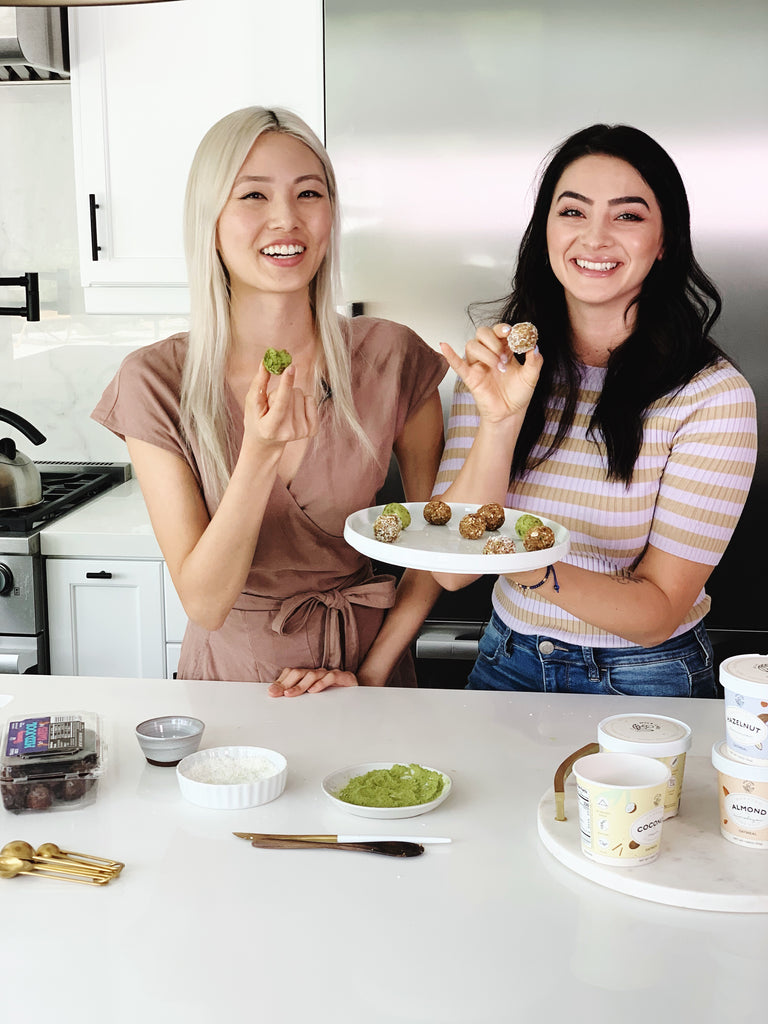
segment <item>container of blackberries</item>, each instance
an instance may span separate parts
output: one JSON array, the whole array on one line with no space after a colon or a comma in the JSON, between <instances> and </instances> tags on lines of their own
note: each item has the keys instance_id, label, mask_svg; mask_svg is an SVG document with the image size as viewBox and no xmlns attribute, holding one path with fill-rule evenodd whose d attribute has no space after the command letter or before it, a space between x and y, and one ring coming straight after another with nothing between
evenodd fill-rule
<instances>
[{"instance_id":1,"label":"container of blackberries","mask_svg":"<svg viewBox=\"0 0 768 1024\"><path fill-rule=\"evenodd\" d=\"M78 711L52 714L29 714L10 718L2 725L2 757L0 761L0 791L3 807L14 814L75 809L92 803L96 798L99 780L105 769L105 748L102 742L102 726L99 716L90 712Z\"/></svg>"}]
</instances>

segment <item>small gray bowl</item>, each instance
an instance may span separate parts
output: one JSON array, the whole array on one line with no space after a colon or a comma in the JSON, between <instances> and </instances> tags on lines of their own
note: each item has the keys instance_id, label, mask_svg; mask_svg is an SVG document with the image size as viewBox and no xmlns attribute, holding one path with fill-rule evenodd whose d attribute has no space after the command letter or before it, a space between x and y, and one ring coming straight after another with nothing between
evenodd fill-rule
<instances>
[{"instance_id":1,"label":"small gray bowl","mask_svg":"<svg viewBox=\"0 0 768 1024\"><path fill-rule=\"evenodd\" d=\"M205 726L201 720L187 716L166 716L149 719L136 726L136 737L148 763L157 766L174 767L186 756L198 750Z\"/></svg>"}]
</instances>

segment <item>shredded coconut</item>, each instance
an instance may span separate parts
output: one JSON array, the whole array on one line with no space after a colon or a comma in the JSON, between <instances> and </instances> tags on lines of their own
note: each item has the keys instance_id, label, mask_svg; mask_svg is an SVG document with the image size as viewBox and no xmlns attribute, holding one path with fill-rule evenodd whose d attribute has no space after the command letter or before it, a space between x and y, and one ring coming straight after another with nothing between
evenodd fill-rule
<instances>
[{"instance_id":1,"label":"shredded coconut","mask_svg":"<svg viewBox=\"0 0 768 1024\"><path fill-rule=\"evenodd\" d=\"M252 782L268 778L276 774L279 769L275 764L266 758L257 756L245 757L238 757L230 755L224 755L204 760L197 764L188 766L183 773L192 781L220 785L227 785Z\"/></svg>"}]
</instances>

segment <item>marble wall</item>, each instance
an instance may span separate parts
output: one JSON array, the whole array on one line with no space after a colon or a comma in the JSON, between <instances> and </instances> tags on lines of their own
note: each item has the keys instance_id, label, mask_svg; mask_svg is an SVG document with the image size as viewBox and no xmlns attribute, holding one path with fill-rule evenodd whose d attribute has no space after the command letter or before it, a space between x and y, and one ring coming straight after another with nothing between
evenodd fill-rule
<instances>
[{"instance_id":1,"label":"marble wall","mask_svg":"<svg viewBox=\"0 0 768 1024\"><path fill-rule=\"evenodd\" d=\"M24 452L36 461L124 461L128 457L125 445L88 416L126 353L186 327L185 317L95 316L84 313L78 263L70 89L66 82L0 86L0 125L3 131L0 152L0 277L16 277L35 270L40 278L41 321L33 324L20 317L0 317L0 406L22 415L48 437L44 444L34 448L19 432L0 422L0 436L10 435ZM23 305L24 291L18 288L0 288L0 306Z\"/></svg>"}]
</instances>

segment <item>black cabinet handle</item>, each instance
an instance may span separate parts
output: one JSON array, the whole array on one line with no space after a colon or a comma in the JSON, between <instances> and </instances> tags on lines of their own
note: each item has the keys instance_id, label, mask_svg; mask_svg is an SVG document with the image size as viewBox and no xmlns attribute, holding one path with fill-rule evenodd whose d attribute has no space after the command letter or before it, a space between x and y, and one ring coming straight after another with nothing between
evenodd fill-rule
<instances>
[{"instance_id":1,"label":"black cabinet handle","mask_svg":"<svg viewBox=\"0 0 768 1024\"><path fill-rule=\"evenodd\" d=\"M86 579L104 579L102 580L112 579L112 573L105 571L98 572L86 572Z\"/></svg>"},{"instance_id":2,"label":"black cabinet handle","mask_svg":"<svg viewBox=\"0 0 768 1024\"><path fill-rule=\"evenodd\" d=\"M89 204L90 222L91 240L92 260L97 262L99 258L98 254L102 248L98 245L97 234L96 210L99 209L99 204L96 203L96 198L95 194L89 194Z\"/></svg>"},{"instance_id":3,"label":"black cabinet handle","mask_svg":"<svg viewBox=\"0 0 768 1024\"><path fill-rule=\"evenodd\" d=\"M19 286L25 288L25 305L18 307L0 307L0 315L13 316L24 316L27 320L36 322L40 320L40 310L38 272L27 272L21 277L8 277L0 278L0 286Z\"/></svg>"}]
</instances>

